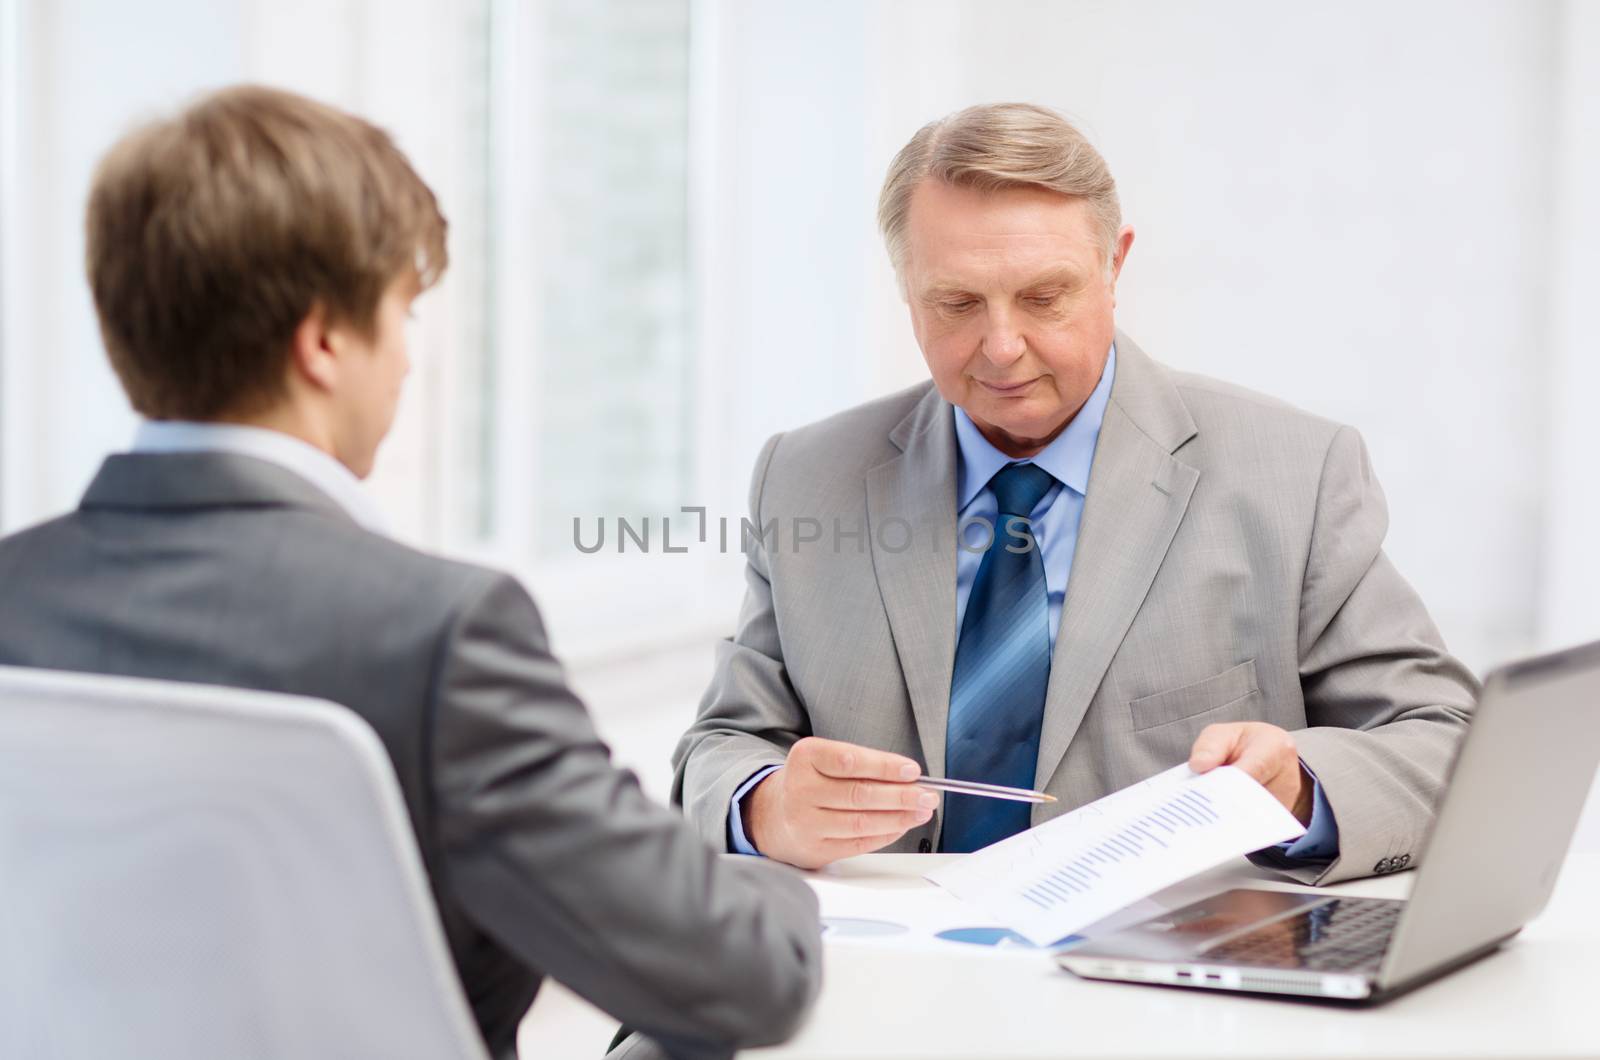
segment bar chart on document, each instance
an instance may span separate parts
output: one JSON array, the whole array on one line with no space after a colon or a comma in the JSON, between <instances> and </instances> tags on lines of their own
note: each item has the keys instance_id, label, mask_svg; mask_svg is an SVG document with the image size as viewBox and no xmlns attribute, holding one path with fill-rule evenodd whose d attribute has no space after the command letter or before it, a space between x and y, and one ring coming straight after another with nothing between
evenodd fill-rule
<instances>
[{"instance_id":1,"label":"bar chart on document","mask_svg":"<svg viewBox=\"0 0 1600 1060\"><path fill-rule=\"evenodd\" d=\"M1045 945L1090 925L1129 904L1233 858L1300 836L1305 829L1269 792L1248 775L1230 765L1197 775L1182 765L931 871L926 878L965 901L977 906L1036 945Z\"/></svg>"}]
</instances>

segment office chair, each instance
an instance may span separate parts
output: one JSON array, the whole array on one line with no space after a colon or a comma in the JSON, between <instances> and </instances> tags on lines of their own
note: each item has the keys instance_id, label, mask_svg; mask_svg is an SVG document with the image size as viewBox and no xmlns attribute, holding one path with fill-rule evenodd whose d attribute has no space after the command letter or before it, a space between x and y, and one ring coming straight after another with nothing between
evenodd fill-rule
<instances>
[{"instance_id":1,"label":"office chair","mask_svg":"<svg viewBox=\"0 0 1600 1060\"><path fill-rule=\"evenodd\" d=\"M449 955L392 766L377 736L357 714L320 700L206 686L0 667L0 1056L44 1060L155 1060L358 1057L488 1060Z\"/></svg>"}]
</instances>

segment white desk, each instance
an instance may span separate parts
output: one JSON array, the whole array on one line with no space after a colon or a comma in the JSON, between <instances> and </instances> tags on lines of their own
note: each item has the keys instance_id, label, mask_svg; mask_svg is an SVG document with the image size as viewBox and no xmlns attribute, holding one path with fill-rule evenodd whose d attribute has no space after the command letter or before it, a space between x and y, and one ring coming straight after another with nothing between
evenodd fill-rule
<instances>
[{"instance_id":1,"label":"white desk","mask_svg":"<svg viewBox=\"0 0 1600 1060\"><path fill-rule=\"evenodd\" d=\"M874 950L839 942L826 948L824 986L816 1008L796 1038L784 1046L740 1054L770 1060L869 1058L1017 1060L1119 1058L1335 1057L1368 1060L1390 1057L1600 1057L1600 853L1572 855L1548 910L1501 951L1385 1005L1358 1009L1078 980L1040 954L1000 956ZM863 887L902 887L925 871L932 855L868 855L835 865L828 874ZM1161 895L1170 905L1242 881L1294 890L1241 862ZM1329 892L1400 898L1409 890L1412 872L1327 888Z\"/></svg>"}]
</instances>

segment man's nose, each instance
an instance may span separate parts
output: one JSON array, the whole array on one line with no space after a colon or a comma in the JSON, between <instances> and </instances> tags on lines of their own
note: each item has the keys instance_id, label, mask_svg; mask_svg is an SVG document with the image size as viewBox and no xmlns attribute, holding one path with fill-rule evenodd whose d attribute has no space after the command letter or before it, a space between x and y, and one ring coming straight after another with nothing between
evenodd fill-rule
<instances>
[{"instance_id":1,"label":"man's nose","mask_svg":"<svg viewBox=\"0 0 1600 1060\"><path fill-rule=\"evenodd\" d=\"M997 316L992 319L984 337L982 351L986 359L997 366L1006 367L1020 358L1026 350L1026 341L1012 320L1003 316Z\"/></svg>"}]
</instances>

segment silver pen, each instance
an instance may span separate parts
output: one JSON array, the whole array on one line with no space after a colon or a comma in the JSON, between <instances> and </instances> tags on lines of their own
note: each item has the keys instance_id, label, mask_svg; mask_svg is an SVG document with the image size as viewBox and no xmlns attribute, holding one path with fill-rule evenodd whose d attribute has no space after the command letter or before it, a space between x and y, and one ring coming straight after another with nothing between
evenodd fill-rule
<instances>
[{"instance_id":1,"label":"silver pen","mask_svg":"<svg viewBox=\"0 0 1600 1060\"><path fill-rule=\"evenodd\" d=\"M1054 796L1039 791L954 779L921 777L911 782L918 786L935 790L1029 803L1052 803L1057 801Z\"/></svg>"}]
</instances>

